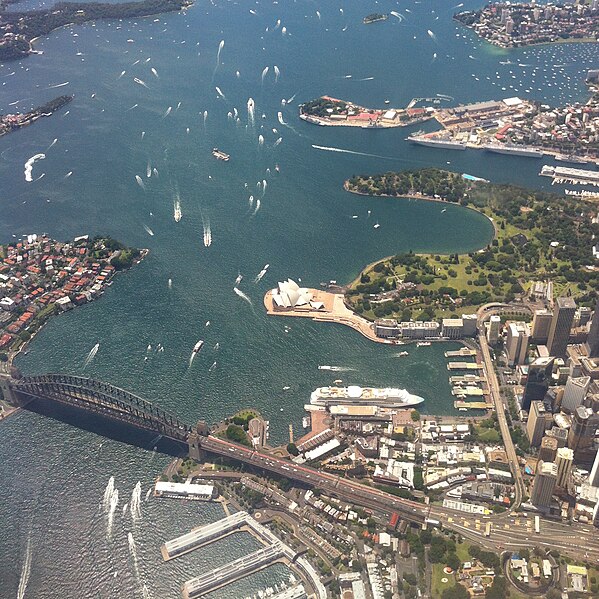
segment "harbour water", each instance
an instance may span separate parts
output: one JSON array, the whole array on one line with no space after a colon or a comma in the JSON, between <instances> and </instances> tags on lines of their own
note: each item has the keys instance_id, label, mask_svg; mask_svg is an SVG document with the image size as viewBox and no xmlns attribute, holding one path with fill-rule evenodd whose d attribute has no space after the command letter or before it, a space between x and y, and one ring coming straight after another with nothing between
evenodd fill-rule
<instances>
[{"instance_id":1,"label":"harbour water","mask_svg":"<svg viewBox=\"0 0 599 599\"><path fill-rule=\"evenodd\" d=\"M270 419L273 440L285 441L289 422L300 433L303 408L312 390L340 378L347 384L403 387L425 398L422 412L454 414L443 345L408 349L409 356L397 357L398 349L372 344L348 328L299 320L267 318L262 309L263 292L288 275L312 287L331 279L348 283L367 262L401 251L472 252L490 241L492 227L484 217L456 206L443 207L435 203L359 197L343 192L342 181L350 175L435 165L490 179L542 187L539 160L415 147L403 141L411 130L369 131L313 127L297 119L297 103L325 93L369 106L406 105L411 98L447 94L462 103L521 94L551 103L585 98L584 74L599 52L594 45L561 45L506 52L485 45L450 20L452 9L441 1L365 4L354 0L317 5L303 0L293 3L199 2L185 13L131 21L102 22L58 30L35 45L45 54L0 66L0 104L2 111L25 110L61 93L76 94L68 109L0 140L0 241L5 242L29 232L45 232L61 240L85 233L105 233L151 252L143 263L119 277L101 300L51 320L17 364L25 373L66 372L103 379L142 395L191 423L202 417L211 422L243 406L256 406ZM221 515L216 507L149 499L136 522L123 509L139 480L144 494L169 458L154 452L151 440L142 449L27 412L0 424L0 482L0 576L2 597L178 597L180 583L202 570L233 560L253 543L241 536L162 565L158 546L166 539ZM283 568L272 568L211 596L241 597L285 578ZM111 475L120 493L109 538L103 497ZM405 17L364 27L360 19L373 10L398 11ZM34 164L31 183L24 181L24 162L41 151L47 156ZM253 307L232 291L238 274L245 276L238 287L251 299ZM232 156L228 164L214 159L210 151L216 146ZM190 352L199 338L207 343L188 369ZM173 220L173 200L180 199L181 221ZM318 365L341 365L343 372L319 370ZM271 265L259 284L252 283L265 264ZM255 100L254 116L248 115L248 98ZM86 366L86 358L97 343L98 350ZM38 4L30 0L18 6L30 9ZM207 222L212 244L204 244Z\"/></svg>"}]
</instances>

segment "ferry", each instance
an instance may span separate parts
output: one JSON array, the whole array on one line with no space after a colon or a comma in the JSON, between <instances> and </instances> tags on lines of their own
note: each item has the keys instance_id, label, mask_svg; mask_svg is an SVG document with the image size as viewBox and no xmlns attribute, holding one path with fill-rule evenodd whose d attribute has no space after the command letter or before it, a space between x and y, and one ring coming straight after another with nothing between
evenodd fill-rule
<instances>
[{"instance_id":1,"label":"ferry","mask_svg":"<svg viewBox=\"0 0 599 599\"><path fill-rule=\"evenodd\" d=\"M431 346L431 342L429 341L418 341L416 344L417 347L424 347Z\"/></svg>"},{"instance_id":2,"label":"ferry","mask_svg":"<svg viewBox=\"0 0 599 599\"><path fill-rule=\"evenodd\" d=\"M204 342L203 340L199 340L195 345L192 351L192 355L194 358L196 354L200 351L204 344Z\"/></svg>"},{"instance_id":3,"label":"ferry","mask_svg":"<svg viewBox=\"0 0 599 599\"><path fill-rule=\"evenodd\" d=\"M230 160L230 155L229 155L222 151L217 148L213 148L212 153L213 156L219 160L225 161L226 162Z\"/></svg>"},{"instance_id":4,"label":"ferry","mask_svg":"<svg viewBox=\"0 0 599 599\"><path fill-rule=\"evenodd\" d=\"M406 389L392 388L379 388L363 387L352 385L353 386L341 387L333 386L321 387L312 392L310 402L313 405L328 407L332 405L344 404L357 405L372 405L390 408L402 408L414 406L422 403L425 400L421 397L411 394Z\"/></svg>"}]
</instances>

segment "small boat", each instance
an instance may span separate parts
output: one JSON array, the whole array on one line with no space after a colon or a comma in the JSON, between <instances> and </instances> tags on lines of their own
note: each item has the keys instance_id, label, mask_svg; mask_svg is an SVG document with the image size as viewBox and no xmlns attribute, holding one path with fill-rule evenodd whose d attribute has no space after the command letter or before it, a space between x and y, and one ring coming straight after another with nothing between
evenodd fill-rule
<instances>
[{"instance_id":1,"label":"small boat","mask_svg":"<svg viewBox=\"0 0 599 599\"><path fill-rule=\"evenodd\" d=\"M226 162L230 160L230 156L217 148L213 148L212 153L213 156L219 160L225 161Z\"/></svg>"},{"instance_id":2,"label":"small boat","mask_svg":"<svg viewBox=\"0 0 599 599\"><path fill-rule=\"evenodd\" d=\"M406 351L402 351L400 352L399 352L398 356L402 357L407 356L410 354Z\"/></svg>"},{"instance_id":3,"label":"small boat","mask_svg":"<svg viewBox=\"0 0 599 599\"><path fill-rule=\"evenodd\" d=\"M427 341L420 341L416 343L417 348L418 347L424 347L431 346L431 342Z\"/></svg>"},{"instance_id":4,"label":"small boat","mask_svg":"<svg viewBox=\"0 0 599 599\"><path fill-rule=\"evenodd\" d=\"M381 225L377 222L373 227L373 228L378 229L380 226Z\"/></svg>"},{"instance_id":5,"label":"small boat","mask_svg":"<svg viewBox=\"0 0 599 599\"><path fill-rule=\"evenodd\" d=\"M284 386L283 389L285 391L290 390L291 387L289 386Z\"/></svg>"},{"instance_id":6,"label":"small boat","mask_svg":"<svg viewBox=\"0 0 599 599\"><path fill-rule=\"evenodd\" d=\"M342 383L343 381L341 379L337 379L333 382L337 385L343 384Z\"/></svg>"},{"instance_id":7,"label":"small boat","mask_svg":"<svg viewBox=\"0 0 599 599\"><path fill-rule=\"evenodd\" d=\"M388 105L389 103L390 105L390 100L386 99L385 101L384 99L384 104Z\"/></svg>"},{"instance_id":8,"label":"small boat","mask_svg":"<svg viewBox=\"0 0 599 599\"><path fill-rule=\"evenodd\" d=\"M204 340L199 340L195 345L192 351L189 362L189 364L190 368L192 364L194 359L199 352L202 348L204 344Z\"/></svg>"}]
</instances>

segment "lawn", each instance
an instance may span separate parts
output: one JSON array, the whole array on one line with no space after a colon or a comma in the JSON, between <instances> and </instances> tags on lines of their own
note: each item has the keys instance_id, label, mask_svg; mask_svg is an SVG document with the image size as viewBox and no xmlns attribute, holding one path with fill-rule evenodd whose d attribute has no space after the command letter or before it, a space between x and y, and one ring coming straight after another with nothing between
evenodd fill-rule
<instances>
[{"instance_id":1,"label":"lawn","mask_svg":"<svg viewBox=\"0 0 599 599\"><path fill-rule=\"evenodd\" d=\"M443 590L448 588L455 584L455 578L453 574L448 575L443 572L444 564L432 564L432 578L431 585L432 599L440 599ZM447 578L449 582L443 583L442 581L443 578Z\"/></svg>"}]
</instances>

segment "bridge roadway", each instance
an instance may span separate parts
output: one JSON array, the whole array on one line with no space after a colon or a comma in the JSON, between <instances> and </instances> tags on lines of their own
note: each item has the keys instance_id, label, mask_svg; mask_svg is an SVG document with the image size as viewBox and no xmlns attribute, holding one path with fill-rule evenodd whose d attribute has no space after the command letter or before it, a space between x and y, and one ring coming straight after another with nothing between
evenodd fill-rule
<instances>
[{"instance_id":1,"label":"bridge roadway","mask_svg":"<svg viewBox=\"0 0 599 599\"><path fill-rule=\"evenodd\" d=\"M592 525L569 524L542 519L540 534L534 534L533 522L534 514L530 514L528 519L518 518L509 512L482 517L439 506L431 506L397 497L374 488L302 465L298 465L213 436L200 438L200 447L206 451L230 458L322 490L345 501L388 515L396 511L402 518L417 524L422 524L428 518L439 521L445 528L452 530L490 550L506 550L526 546L537 546L556 549L579 559L599 564L599 533ZM485 523L492 521L493 531L489 538L484 536Z\"/></svg>"}]
</instances>

